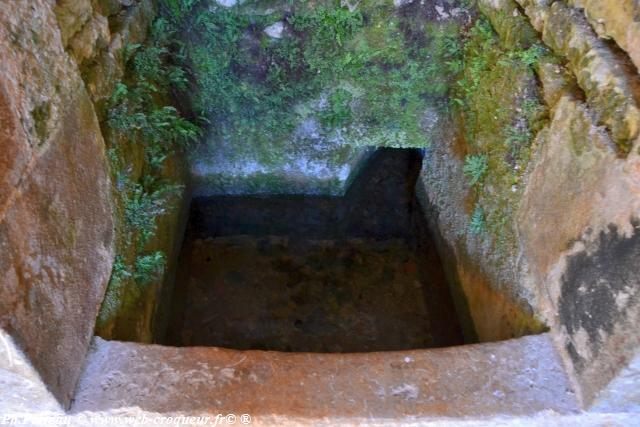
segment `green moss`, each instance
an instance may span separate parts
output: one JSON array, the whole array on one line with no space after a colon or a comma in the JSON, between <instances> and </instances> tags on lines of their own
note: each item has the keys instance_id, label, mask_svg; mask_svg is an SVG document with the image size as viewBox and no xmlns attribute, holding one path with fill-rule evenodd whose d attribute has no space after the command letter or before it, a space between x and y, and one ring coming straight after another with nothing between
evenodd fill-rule
<instances>
[{"instance_id":1,"label":"green moss","mask_svg":"<svg viewBox=\"0 0 640 427\"><path fill-rule=\"evenodd\" d=\"M41 144L45 142L48 136L48 121L50 116L51 110L50 103L45 102L35 107L31 114L34 121L34 125L35 131L40 143Z\"/></svg>"},{"instance_id":2,"label":"green moss","mask_svg":"<svg viewBox=\"0 0 640 427\"><path fill-rule=\"evenodd\" d=\"M352 111L351 104L353 100L353 95L348 91L338 87L329 97L329 107L321 111L320 116L321 123L325 126L330 127L341 127L350 123L352 119Z\"/></svg>"},{"instance_id":3,"label":"green moss","mask_svg":"<svg viewBox=\"0 0 640 427\"><path fill-rule=\"evenodd\" d=\"M528 49L508 48L503 44L486 21L479 20L469 32L464 49L464 71L456 89L456 101L464 126L464 132L470 156L466 159L484 159L483 165L467 163L464 170L477 185L473 186L477 205L473 212L469 212L471 228L478 231L478 212L483 212L484 227L497 245L506 252L515 248L517 237L513 225L513 217L521 196L520 182L529 162L534 138L546 120L547 112L541 101L539 90L533 68L542 52L534 42Z\"/></svg>"},{"instance_id":4,"label":"green moss","mask_svg":"<svg viewBox=\"0 0 640 427\"><path fill-rule=\"evenodd\" d=\"M291 180L285 175L280 172L267 172L263 173L256 173L242 177L241 181L236 177L231 177L226 174L211 174L203 179L206 187L214 194L232 194L236 193L245 194L319 194L342 195L346 187L344 183L335 178L314 181L312 186L303 182L296 182ZM195 178L195 184L197 185L198 178Z\"/></svg>"},{"instance_id":5,"label":"green moss","mask_svg":"<svg viewBox=\"0 0 640 427\"><path fill-rule=\"evenodd\" d=\"M189 28L189 38L183 41L184 58L194 77L197 89L191 99L200 114L209 118L214 140L223 140L232 145L263 153L268 163L279 159L267 159L269 153L277 152L287 145L297 124L310 115L319 117L326 135L341 131L349 142L358 145L382 145L424 147L429 143L421 124L426 108L434 106L445 107L450 83L461 68L458 28L455 24L426 23L424 17L401 16L389 1L368 2L352 12L333 1L292 3L290 16L284 18L290 34L280 39L269 39L261 32L275 17L249 14L250 7L217 9L216 13L210 13L203 2L197 2L186 19L182 15L171 18L179 28ZM345 86L355 88L346 92L339 89Z\"/></svg>"},{"instance_id":6,"label":"green moss","mask_svg":"<svg viewBox=\"0 0 640 427\"><path fill-rule=\"evenodd\" d=\"M491 21L493 26L500 35L503 45L508 49L527 49L539 41L539 35L531 25L526 17L516 9L515 2L513 4L513 10L509 11L503 11L501 10L491 14Z\"/></svg>"},{"instance_id":7,"label":"green moss","mask_svg":"<svg viewBox=\"0 0 640 427\"><path fill-rule=\"evenodd\" d=\"M166 258L163 252L157 251L149 254L137 257L135 264L135 270L134 277L137 284L143 285L147 285L159 279L164 270L166 262Z\"/></svg>"},{"instance_id":8,"label":"green moss","mask_svg":"<svg viewBox=\"0 0 640 427\"><path fill-rule=\"evenodd\" d=\"M127 45L124 55L126 62L126 78L116 85L107 106L106 120L103 125L109 146L107 153L112 173L114 208L114 217L116 221L116 254L111 277L96 325L96 332L104 337L112 337L112 329L118 320L130 318L139 308L149 284L161 282L164 273L165 255L149 244L156 234L160 218L172 210L182 190L182 186L163 179L167 160L199 137L199 129L191 122L180 115L177 109L169 104L169 88L183 87L186 81L184 72L178 67L170 63L169 50L171 35L166 22L160 19L155 22L146 45Z\"/></svg>"},{"instance_id":9,"label":"green moss","mask_svg":"<svg viewBox=\"0 0 640 427\"><path fill-rule=\"evenodd\" d=\"M114 260L111 277L108 285L107 290L100 309L96 323L96 330L100 331L108 327L111 320L116 317L121 307L122 302L123 286L132 275L126 263L121 255L117 255Z\"/></svg>"}]
</instances>

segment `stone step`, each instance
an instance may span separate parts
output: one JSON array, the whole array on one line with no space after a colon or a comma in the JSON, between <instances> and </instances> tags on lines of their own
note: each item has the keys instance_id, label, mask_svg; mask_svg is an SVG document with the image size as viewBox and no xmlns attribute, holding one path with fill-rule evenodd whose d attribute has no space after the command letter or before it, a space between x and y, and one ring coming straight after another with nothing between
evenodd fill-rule
<instances>
[{"instance_id":1,"label":"stone step","mask_svg":"<svg viewBox=\"0 0 640 427\"><path fill-rule=\"evenodd\" d=\"M497 415L516 416L548 411L558 414L568 414L579 410L577 402L548 333L506 341L429 350L341 354L323 354L240 351L211 347L171 347L110 341L95 338L70 412L125 412L183 415L250 414L253 425L330 424L334 425L373 424L392 419L396 425L439 417L488 417Z\"/></svg>"}]
</instances>

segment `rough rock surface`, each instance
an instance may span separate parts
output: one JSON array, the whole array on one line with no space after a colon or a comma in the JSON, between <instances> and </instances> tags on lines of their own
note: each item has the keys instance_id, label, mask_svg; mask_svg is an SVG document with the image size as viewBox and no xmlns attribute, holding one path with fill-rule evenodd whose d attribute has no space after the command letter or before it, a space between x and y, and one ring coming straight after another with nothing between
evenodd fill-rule
<instances>
[{"instance_id":1,"label":"rough rock surface","mask_svg":"<svg viewBox=\"0 0 640 427\"><path fill-rule=\"evenodd\" d=\"M451 123L443 134L444 138L433 145L426 153L423 170L416 189L432 230L436 230L435 236L456 304L458 315L462 319L466 340L495 341L539 332L545 328L534 315L536 309L534 293L529 286L524 286L518 279L520 272L526 268L518 254L505 254L489 242L467 231L468 225L467 201L471 192L463 171L463 161L458 154L459 136Z\"/></svg>"},{"instance_id":2,"label":"rough rock surface","mask_svg":"<svg viewBox=\"0 0 640 427\"><path fill-rule=\"evenodd\" d=\"M0 414L4 417L14 413L27 413L43 412L62 413L62 408L43 382L40 376L33 367L31 362L20 349L13 339L4 330L0 329Z\"/></svg>"},{"instance_id":3,"label":"rough rock surface","mask_svg":"<svg viewBox=\"0 0 640 427\"><path fill-rule=\"evenodd\" d=\"M562 340L584 389L585 399L589 400L630 360L639 342L632 325L637 324L640 298L638 291L638 268L626 258L640 256L640 248L637 244L639 199L628 195L640 193L640 180L637 155L632 153L626 160L618 159L608 135L591 122L585 106L564 97L559 103L548 131L540 134L542 149L535 164L521 209L520 226L525 251L535 283L542 283L551 304L546 315L561 332Z\"/></svg>"},{"instance_id":4,"label":"rough rock surface","mask_svg":"<svg viewBox=\"0 0 640 427\"><path fill-rule=\"evenodd\" d=\"M181 263L182 274L178 284L185 287L186 298L179 345L326 353L362 352L443 347L462 343L457 321L443 277L435 265L428 272L423 252L414 251L410 243L401 239L380 240L364 239L310 240L301 238L234 236L194 241L183 248Z\"/></svg>"},{"instance_id":5,"label":"rough rock surface","mask_svg":"<svg viewBox=\"0 0 640 427\"><path fill-rule=\"evenodd\" d=\"M617 411L631 413L640 413L640 391L637 386L640 380L640 358L637 354L626 367L617 375L615 379L608 384L606 388L601 391L592 405L591 409L595 412L600 412L604 413Z\"/></svg>"},{"instance_id":6,"label":"rough rock surface","mask_svg":"<svg viewBox=\"0 0 640 427\"><path fill-rule=\"evenodd\" d=\"M576 77L578 83L584 92L590 105L597 116L599 123L606 126L611 132L612 138L625 153L629 151L640 133L640 112L637 101L640 90L640 84L636 69L628 65L628 59L619 56L603 42L579 12L559 2L548 5L544 2L536 2L528 0L518 0L542 35L542 39L554 52L568 60L568 67Z\"/></svg>"},{"instance_id":7,"label":"rough rock surface","mask_svg":"<svg viewBox=\"0 0 640 427\"><path fill-rule=\"evenodd\" d=\"M424 204L437 218L443 251L458 262L451 275L467 298L467 308L480 340L495 339L501 329L485 328L503 318L508 331L517 334L524 332L518 325L519 313L537 313L549 327L577 385L582 401L587 405L595 401L598 408L635 408L638 395L628 392L626 401L621 391L635 376L634 362L640 342L636 327L640 310L639 266L629 260L639 257L638 235L640 207L640 164L638 149L636 89L637 72L628 66L624 53L598 39L580 12L561 3L538 0L518 0L534 27L542 33L542 39L558 57L543 56L536 66L549 116L532 143L531 158L510 202L516 213L505 220L504 230L515 227L518 244L507 252L494 237L479 238L466 230L469 216L466 200L474 194L463 173L463 161L468 145L453 128L427 155L422 179ZM508 29L522 24L522 15L511 0L487 0L480 3L505 44L513 45ZM505 297L513 311L503 307Z\"/></svg>"},{"instance_id":8,"label":"rough rock surface","mask_svg":"<svg viewBox=\"0 0 640 427\"><path fill-rule=\"evenodd\" d=\"M265 28L264 32L270 37L275 38L280 38L283 36L283 32L285 28L283 21L279 21Z\"/></svg>"},{"instance_id":9,"label":"rough rock surface","mask_svg":"<svg viewBox=\"0 0 640 427\"><path fill-rule=\"evenodd\" d=\"M634 0L568 0L568 4L578 8L583 8L584 12L592 26L599 36L612 39L623 49L629 54L629 56L637 68L640 68L640 4Z\"/></svg>"},{"instance_id":10,"label":"rough rock surface","mask_svg":"<svg viewBox=\"0 0 640 427\"><path fill-rule=\"evenodd\" d=\"M638 4L632 1L516 0L541 39L557 56L542 57L536 67L549 113L548 122L537 131L525 172L513 186L509 214L504 217L505 230L515 230L515 245L508 251L489 236L469 234L471 189L462 167L470 144L455 131L463 122L437 119L440 138L429 152L421 181L422 201L437 221L443 255L449 256L450 274L457 286L459 309L470 331L483 341L537 332L547 323L551 334L511 342L426 353L412 352L388 365L393 355L318 356L316 365L331 368L346 389L364 384L365 401L336 400L329 377L308 369L311 356L253 353L243 360L233 351L150 347L97 340L83 382L74 420L79 425L96 425L90 418L100 406L105 414L156 414L182 402L186 408L218 413L225 407L279 408L288 414L271 412L263 424L334 423L316 402L318 389L337 412L366 414L343 423L394 424L403 417L407 424L430 421L410 417L418 410L433 415L469 415L528 414L551 408L563 412L577 408L571 388L582 402L603 413L559 416L547 413L527 419L492 419L488 422L537 425L606 424L634 425L638 419L624 415L608 416L607 411L638 411L638 355L640 224L640 172L638 92ZM0 10L0 277L0 411L61 411L56 402L69 403L92 332L94 319L110 274L114 239L104 145L99 126L100 107L122 74L122 46L142 40L153 13L152 0L57 0L20 1ZM312 191L303 182L307 171L323 172L322 192L340 187L333 178L350 175L352 153L332 152L347 159L347 168L324 168L328 163L285 149L279 153L292 174L295 191ZM523 49L521 34L530 33L523 15L512 0L485 0L480 3L506 46ZM156 296L149 295L119 325L134 338L150 339ZM452 398L441 402L414 383L417 377L422 385L436 379L439 395ZM312 384L314 393L304 393L294 372ZM553 388L547 388L549 363L542 369L529 368L550 360ZM400 368L419 360L427 373ZM249 182L243 192L272 187ZM249 161L248 175L265 172ZM388 379L380 392L371 378ZM193 372L207 373L218 382L205 381ZM278 365L292 369L273 373L266 368ZM488 192L500 198L506 189L490 188ZM350 383L359 368L364 383ZM248 164L229 159L229 170ZM206 390L220 392L221 402L214 401ZM457 356L470 364L450 366ZM494 361L488 349L506 355ZM469 425L483 425L487 420L471 419ZM504 97L506 107L514 107L513 98ZM418 2L401 2L403 11ZM286 385L274 395L272 384ZM558 361L550 341L560 350ZM433 421L446 426L451 420Z\"/></svg>"},{"instance_id":11,"label":"rough rock surface","mask_svg":"<svg viewBox=\"0 0 640 427\"><path fill-rule=\"evenodd\" d=\"M394 419L395 423L431 416L489 416L497 414L522 415L550 409L560 413L575 412L577 403L548 334L504 342L445 349L351 354L316 354L226 350L214 347L173 348L96 340L71 412L115 410L124 407L136 407L152 412L199 414L206 413L250 414L257 422L274 423L274 415L285 419L330 420L368 419L373 420Z\"/></svg>"},{"instance_id":12,"label":"rough rock surface","mask_svg":"<svg viewBox=\"0 0 640 427\"><path fill-rule=\"evenodd\" d=\"M166 315L176 269L177 258L185 228L190 194L188 166L183 152L177 152L166 160L158 178L183 186L183 190L167 201L166 212L155 219L157 231L144 248L149 253L160 251L166 255L166 264L160 277L141 289L132 279L120 287L122 292L114 294L109 289L104 299L116 307L104 316L105 310L101 310L96 327L96 333L102 338L151 342L158 336L163 336L167 320ZM154 0L113 0L94 4L94 15L105 14L114 30L107 44L91 43L83 48L94 53L88 60L79 61L72 45L69 49L80 66L85 84L98 111L107 144L111 149L117 145L124 148L127 172L131 181L142 180L148 168L143 146L126 136L116 135L106 123L105 105L119 81L128 79L123 50L124 46L143 43L156 14L156 6ZM115 221L116 239L116 253L133 264L138 256L136 245L125 244L129 237L123 227L124 222L122 206L118 206L120 189L115 184L112 189L115 201L112 215Z\"/></svg>"},{"instance_id":13,"label":"rough rock surface","mask_svg":"<svg viewBox=\"0 0 640 427\"><path fill-rule=\"evenodd\" d=\"M81 64L86 87L90 94L95 105L100 106L110 97L117 81L123 78L124 70L122 50L126 45L142 43L146 39L148 29L155 15L155 9L153 0L140 0L136 2L128 2L126 10L121 8L125 5L116 0L116 4L106 7L102 1L105 16L107 16L112 24L117 27L118 31L111 34L109 43L100 49L91 45L84 47L84 49L94 52L94 56L86 60Z\"/></svg>"},{"instance_id":14,"label":"rough rock surface","mask_svg":"<svg viewBox=\"0 0 640 427\"><path fill-rule=\"evenodd\" d=\"M64 50L61 36L50 1L17 2L0 10L0 76L0 111L3 153L1 158L0 223L0 325L24 351L49 388L64 405L69 402L81 369L78 362L83 359L93 332L93 323L109 277L113 252L113 237L108 177L104 144L94 110L74 62Z\"/></svg>"},{"instance_id":15,"label":"rough rock surface","mask_svg":"<svg viewBox=\"0 0 640 427\"><path fill-rule=\"evenodd\" d=\"M342 195L367 158L368 150L364 148L355 148L340 140L328 140L318 133L318 125L314 120L300 123L298 134L283 146L274 144L265 155L262 147L242 148L223 142L213 142L200 148L193 157L191 169L194 197L202 197L226 194L317 194Z\"/></svg>"},{"instance_id":16,"label":"rough rock surface","mask_svg":"<svg viewBox=\"0 0 640 427\"><path fill-rule=\"evenodd\" d=\"M529 47L534 39L535 32L526 18L521 13L517 4L512 0L480 0L478 3L479 10L490 19L493 27L507 47Z\"/></svg>"},{"instance_id":17,"label":"rough rock surface","mask_svg":"<svg viewBox=\"0 0 640 427\"><path fill-rule=\"evenodd\" d=\"M119 214L113 205L105 143L100 121L104 121L104 105L124 71L122 51L124 45L143 41L155 12L152 0L99 2L66 0L57 2L21 2L0 11L0 52L3 58L0 68L0 139L3 149L0 159L0 292L0 325L24 352L44 382L64 406L69 402L94 326L95 318L109 280L117 235L113 230ZM188 191L184 191L181 210L158 221L159 237L150 243L150 250L161 249L171 256L162 281L148 287L143 304L138 304L128 313L122 313L121 327L131 339L151 341L155 332L162 329L162 304L167 300L166 287L171 281L185 223ZM186 168L177 157L165 168L166 178L175 181L187 181ZM143 167L140 154L131 156L133 168L140 174Z\"/></svg>"}]
</instances>

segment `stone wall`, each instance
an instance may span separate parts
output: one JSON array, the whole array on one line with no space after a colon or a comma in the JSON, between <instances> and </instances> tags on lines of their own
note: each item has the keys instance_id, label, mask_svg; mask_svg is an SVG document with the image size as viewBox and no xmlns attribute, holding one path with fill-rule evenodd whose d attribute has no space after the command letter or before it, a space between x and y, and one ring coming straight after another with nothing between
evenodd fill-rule
<instances>
[{"instance_id":1,"label":"stone wall","mask_svg":"<svg viewBox=\"0 0 640 427\"><path fill-rule=\"evenodd\" d=\"M24 363L32 364L35 370L15 370L3 365L2 378L23 377L27 384L39 376L60 403L66 407L72 397L110 276L115 250L121 239L118 224L123 221L113 195L112 177L107 155L111 137L105 123L106 103L124 72L123 46L144 41L149 26L156 14L153 0L37 0L12 2L0 9L0 141L2 147L0 158L0 328L7 334L3 340L18 355L24 354ZM157 314L176 266L169 263L161 280L148 287L143 306L135 306L135 316L119 312L117 317L131 339L149 341L164 323ZM180 245L189 193L185 190L175 204L182 207L158 222L159 237L149 244L152 249L163 249L172 260ZM179 156L165 167L166 178L175 182L187 183L186 167ZM132 166L141 171L145 163L132 147Z\"/></svg>"},{"instance_id":2,"label":"stone wall","mask_svg":"<svg viewBox=\"0 0 640 427\"><path fill-rule=\"evenodd\" d=\"M427 152L421 188L423 202L434 215L434 226L439 228L441 248L455 292L466 295L466 303L458 307L472 320L470 329L482 342L535 332L543 322L551 329L586 405L599 396L598 404L605 407L606 386L633 358L640 343L637 327L640 313L640 264L632 261L640 255L638 240L640 209L640 162L638 131L638 81L636 44L638 7L626 2L517 0L481 0L478 7L499 35L501 48L514 49L515 56L532 46L542 46L535 64L535 82L547 114L531 135L529 159L517 166L512 185L500 185L500 181L488 176L481 190L470 185L463 171L466 154L477 152L491 153L495 147L466 139L465 130L474 125L464 113L455 115L445 127L442 139ZM469 232L472 214L469 201L475 199L487 213L488 229L480 233ZM514 102L509 91L499 91L506 78L502 75L492 87L492 96L507 109L519 112L522 105ZM491 215L500 212L500 226L494 228ZM494 172L489 162L488 175ZM506 199L506 206L497 206Z\"/></svg>"},{"instance_id":3,"label":"stone wall","mask_svg":"<svg viewBox=\"0 0 640 427\"><path fill-rule=\"evenodd\" d=\"M82 366L79 362L83 359L93 332L93 322L108 280L113 252L113 234L109 191L110 187L105 155L105 147L91 99L80 77L76 62L66 53L51 2L36 1L32 2L14 2L0 11L0 54L3 59L0 65L0 116L2 120L2 184L0 208L0 317L1 327L9 333L22 348L53 393L64 403L69 402Z\"/></svg>"}]
</instances>

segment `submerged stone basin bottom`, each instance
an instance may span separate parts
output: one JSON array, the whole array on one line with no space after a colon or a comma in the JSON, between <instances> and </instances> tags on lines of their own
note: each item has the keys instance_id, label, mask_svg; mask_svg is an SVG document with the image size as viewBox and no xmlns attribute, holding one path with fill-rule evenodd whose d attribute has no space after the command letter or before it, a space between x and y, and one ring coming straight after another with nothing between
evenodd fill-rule
<instances>
[{"instance_id":1,"label":"submerged stone basin bottom","mask_svg":"<svg viewBox=\"0 0 640 427\"><path fill-rule=\"evenodd\" d=\"M214 346L232 348L308 352L363 352L428 348L455 345L463 342L460 328L439 259L428 235L422 214L414 197L414 187L421 160L418 151L385 149L377 152L344 197L226 197L196 200L193 205L188 235L180 257L178 279L168 343L177 346Z\"/></svg>"},{"instance_id":2,"label":"submerged stone basin bottom","mask_svg":"<svg viewBox=\"0 0 640 427\"><path fill-rule=\"evenodd\" d=\"M270 237L234 236L195 240L187 247L190 269L187 308L180 337L182 345L213 345L241 349L331 352L376 351L453 345L462 343L454 312L442 310L442 300L448 297L441 287L429 287L430 279L420 268L421 261L403 239L377 240L351 239L342 241L328 240L299 240L286 237Z\"/></svg>"}]
</instances>

